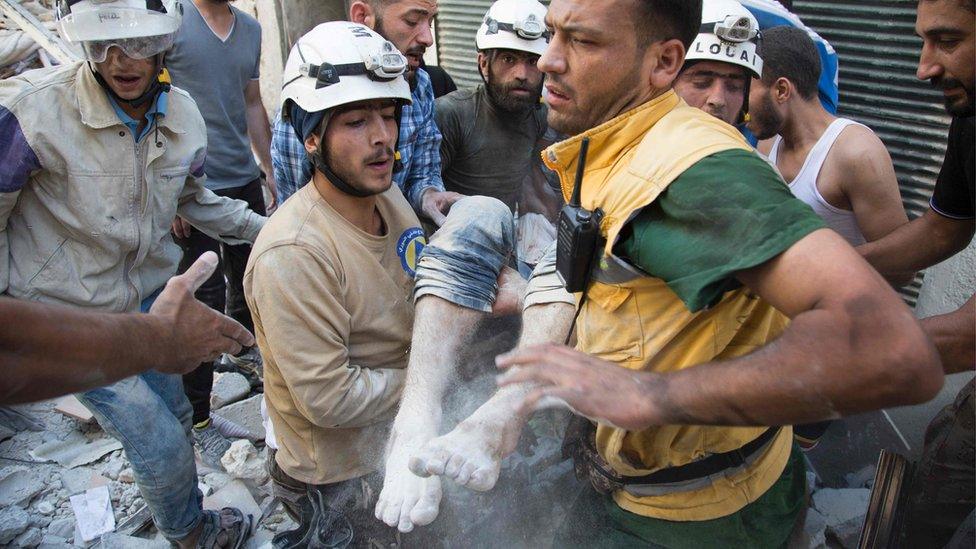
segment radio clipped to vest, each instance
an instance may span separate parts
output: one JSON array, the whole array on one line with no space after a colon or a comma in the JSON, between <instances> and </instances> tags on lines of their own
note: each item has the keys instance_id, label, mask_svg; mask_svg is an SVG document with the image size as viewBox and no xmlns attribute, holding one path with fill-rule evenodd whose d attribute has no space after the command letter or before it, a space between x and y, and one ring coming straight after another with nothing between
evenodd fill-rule
<instances>
[{"instance_id":1,"label":"radio clipped to vest","mask_svg":"<svg viewBox=\"0 0 976 549\"><path fill-rule=\"evenodd\" d=\"M593 211L581 207L581 188L590 138L582 138L573 192L569 203L562 208L559 218L557 241L557 254L556 269L567 291L574 293L585 291L588 284L593 266L593 262L602 240L600 233L600 224L603 218L603 212L599 208Z\"/></svg>"}]
</instances>

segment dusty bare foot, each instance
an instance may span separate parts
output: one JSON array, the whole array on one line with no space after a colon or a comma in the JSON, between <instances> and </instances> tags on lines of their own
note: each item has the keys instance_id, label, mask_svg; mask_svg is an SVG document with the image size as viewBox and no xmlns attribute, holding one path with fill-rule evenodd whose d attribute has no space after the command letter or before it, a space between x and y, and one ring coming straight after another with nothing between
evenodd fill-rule
<instances>
[{"instance_id":1,"label":"dusty bare foot","mask_svg":"<svg viewBox=\"0 0 976 549\"><path fill-rule=\"evenodd\" d=\"M375 510L376 518L404 533L412 531L414 527L427 525L437 518L442 492L439 477L422 478L412 473L408 468L408 458L430 439L430 435L415 435L409 437L401 434L391 437L391 446L386 462L384 482Z\"/></svg>"},{"instance_id":2,"label":"dusty bare foot","mask_svg":"<svg viewBox=\"0 0 976 549\"><path fill-rule=\"evenodd\" d=\"M423 477L438 475L444 476L467 488L477 491L487 491L493 488L498 478L501 460L514 451L525 419L511 414L510 397L489 401L449 433L431 440L414 453L409 462L410 470Z\"/></svg>"}]
</instances>

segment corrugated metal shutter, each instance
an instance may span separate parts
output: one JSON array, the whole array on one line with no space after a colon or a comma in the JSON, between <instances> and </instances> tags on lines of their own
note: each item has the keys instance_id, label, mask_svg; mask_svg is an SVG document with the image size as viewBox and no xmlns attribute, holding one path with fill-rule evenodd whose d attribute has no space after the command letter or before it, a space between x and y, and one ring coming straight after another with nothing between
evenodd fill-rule
<instances>
[{"instance_id":1,"label":"corrugated metal shutter","mask_svg":"<svg viewBox=\"0 0 976 549\"><path fill-rule=\"evenodd\" d=\"M436 27L437 37L438 62L451 76L460 88L474 86L482 82L477 70L477 51L474 38L484 16L493 0L441 0L438 4L438 14Z\"/></svg>"},{"instance_id":2,"label":"corrugated metal shutter","mask_svg":"<svg viewBox=\"0 0 976 549\"><path fill-rule=\"evenodd\" d=\"M925 211L944 156L949 118L945 112L941 93L915 77L922 42L914 33L917 0L896 0L847 2L814 0L796 0L793 9L808 26L812 27L832 44L840 56L840 114L859 121L871 127L885 143L891 155L897 173L903 199L910 218L914 218ZM901 292L913 306L918 295L919 280Z\"/></svg>"}]
</instances>

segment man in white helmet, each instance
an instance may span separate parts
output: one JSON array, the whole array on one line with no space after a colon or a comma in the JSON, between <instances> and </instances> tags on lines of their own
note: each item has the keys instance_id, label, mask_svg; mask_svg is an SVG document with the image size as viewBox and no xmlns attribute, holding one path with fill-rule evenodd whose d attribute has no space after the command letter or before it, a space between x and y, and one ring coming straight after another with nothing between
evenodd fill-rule
<instances>
[{"instance_id":1,"label":"man in white helmet","mask_svg":"<svg viewBox=\"0 0 976 549\"><path fill-rule=\"evenodd\" d=\"M0 173L0 291L16 298L116 312L147 311L166 282L176 271L181 254L168 229L177 213L203 232L232 244L253 242L265 220L241 202L218 197L204 187L203 163L206 156L206 128L196 106L186 93L169 85L163 61L181 21L181 5L175 0L61 0L57 5L60 35L83 50L87 60L0 81L0 157L5 159ZM250 531L250 520L233 508L218 513L202 511L190 434L191 411L179 376L150 372L78 395L106 431L121 440L137 483L158 528L166 538L185 547L239 547Z\"/></svg>"},{"instance_id":2,"label":"man in white helmet","mask_svg":"<svg viewBox=\"0 0 976 549\"><path fill-rule=\"evenodd\" d=\"M311 183L303 187L274 214L253 249L245 275L245 289L265 367L265 398L277 449L268 455L275 492L300 527L279 537L284 547L341 546L352 538L358 544L374 540L387 544L395 533L372 517L373 498L354 495L379 493L379 476L390 423L400 404L408 370L438 380L403 398L408 422L437 410L448 374L456 368L458 349L480 318L512 300L498 292L499 278L513 247L512 215L502 202L488 197L468 197L456 203L429 245L419 220L393 179L400 110L411 102L410 88L404 76L407 60L391 43L365 26L345 21L321 24L297 41L289 57L283 78L282 113L305 113L286 120L303 143L314 167ZM417 478L395 459L386 462L387 482L380 500L407 510L401 531L423 524L433 521L440 497L440 480ZM392 455L406 441L394 437Z\"/></svg>"},{"instance_id":3,"label":"man in white helmet","mask_svg":"<svg viewBox=\"0 0 976 549\"><path fill-rule=\"evenodd\" d=\"M759 37L759 26L754 16L736 0L704 0L702 4L702 28L687 53L686 60L681 72L674 84L674 89L689 105L703 110L727 123L734 125L741 123L748 111L748 92L751 78L761 76L763 62L757 52Z\"/></svg>"},{"instance_id":4,"label":"man in white helmet","mask_svg":"<svg viewBox=\"0 0 976 549\"><path fill-rule=\"evenodd\" d=\"M408 58L407 77L411 87L412 103L402 109L399 141L396 149L397 159L394 179L418 214L438 224L442 223L450 206L460 198L459 194L444 191L441 171L439 151L441 136L434 119L434 93L430 78L421 65L424 53L433 43L433 22L437 12L437 0L346 0L346 12L350 21L366 25L394 44ZM312 179L313 167L306 155L303 144L294 134L284 120L294 113L281 113L273 124L272 149L272 161L279 190L279 198L282 202Z\"/></svg>"},{"instance_id":5,"label":"man in white helmet","mask_svg":"<svg viewBox=\"0 0 976 549\"><path fill-rule=\"evenodd\" d=\"M551 142L543 142L548 127L546 120L547 112L541 98L543 76L535 64L548 46L549 35L544 26L546 7L535 0L497 0L488 10L477 33L478 67L484 83L474 88L462 89L437 99L435 113L437 124L443 137L440 147L443 178L446 190L466 195L482 195L497 198L519 214L519 259L534 265L541 254L533 254L531 250L543 251L554 239L555 231L552 221L562 200L533 167L541 166L539 152Z\"/></svg>"}]
</instances>

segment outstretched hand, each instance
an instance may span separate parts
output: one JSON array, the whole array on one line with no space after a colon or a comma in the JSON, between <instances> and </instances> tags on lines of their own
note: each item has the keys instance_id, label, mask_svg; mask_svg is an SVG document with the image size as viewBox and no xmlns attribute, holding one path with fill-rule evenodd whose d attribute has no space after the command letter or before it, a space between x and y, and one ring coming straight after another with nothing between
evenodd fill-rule
<instances>
[{"instance_id":1,"label":"outstretched hand","mask_svg":"<svg viewBox=\"0 0 976 549\"><path fill-rule=\"evenodd\" d=\"M194 298L194 293L214 272L218 264L217 255L212 252L206 252L197 259L184 274L171 278L150 309L148 313L162 320L167 329L161 336L169 339L167 347L171 353L169 359L161 362L164 366L156 370L166 373L182 374L191 371L201 364L215 359L223 353L236 354L243 348L254 345L254 336L239 323L213 310Z\"/></svg>"},{"instance_id":2,"label":"outstretched hand","mask_svg":"<svg viewBox=\"0 0 976 549\"><path fill-rule=\"evenodd\" d=\"M500 386L529 383L537 385L521 400L517 413L529 414L542 409L554 407L569 407L573 412L598 422L633 431L642 430L656 423L655 416L654 395L659 393L662 379L655 374L629 370L562 345L549 344L516 350L496 358L496 365L506 371L497 379Z\"/></svg>"},{"instance_id":3,"label":"outstretched hand","mask_svg":"<svg viewBox=\"0 0 976 549\"><path fill-rule=\"evenodd\" d=\"M423 214L431 219L438 227L442 226L451 207L454 203L466 197L456 192L442 191L438 191L431 189L423 193L421 209Z\"/></svg>"}]
</instances>

